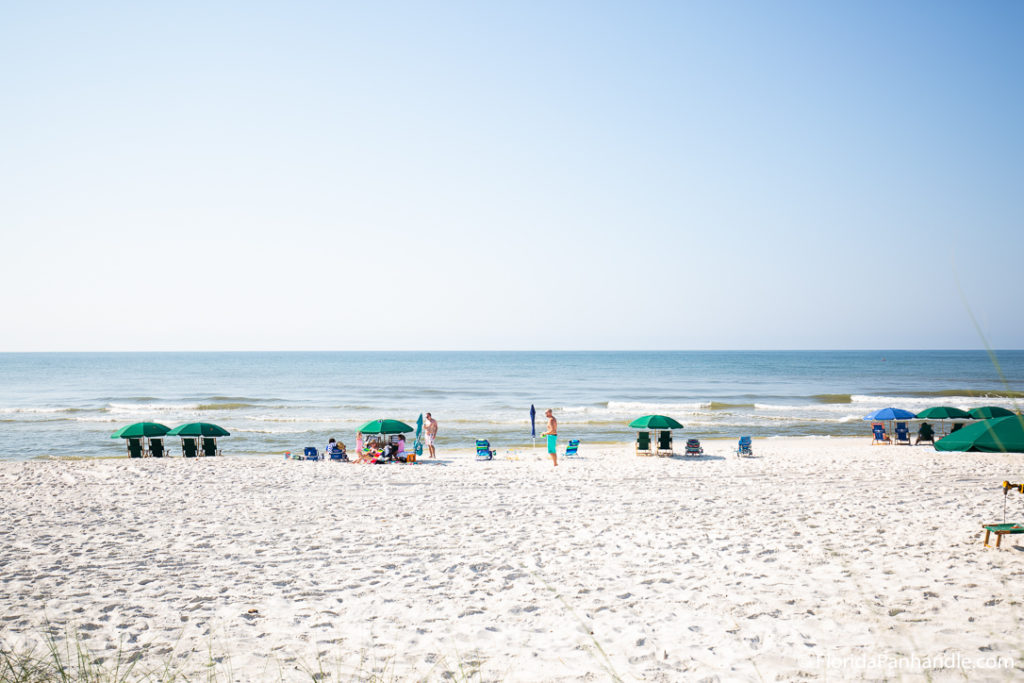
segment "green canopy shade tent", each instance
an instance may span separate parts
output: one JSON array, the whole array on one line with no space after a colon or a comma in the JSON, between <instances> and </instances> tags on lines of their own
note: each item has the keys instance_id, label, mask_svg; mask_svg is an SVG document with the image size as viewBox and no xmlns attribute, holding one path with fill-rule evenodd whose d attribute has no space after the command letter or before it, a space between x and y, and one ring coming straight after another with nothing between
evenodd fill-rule
<instances>
[{"instance_id":1,"label":"green canopy shade tent","mask_svg":"<svg viewBox=\"0 0 1024 683\"><path fill-rule=\"evenodd\" d=\"M671 417L660 415L648 415L633 420L629 425L631 428L649 430L661 430L682 429L683 425Z\"/></svg>"},{"instance_id":2,"label":"green canopy shade tent","mask_svg":"<svg viewBox=\"0 0 1024 683\"><path fill-rule=\"evenodd\" d=\"M140 422L123 427L112 434L110 438L120 438L124 439L157 437L166 435L170 430L170 428L160 423L148 422Z\"/></svg>"},{"instance_id":3,"label":"green canopy shade tent","mask_svg":"<svg viewBox=\"0 0 1024 683\"><path fill-rule=\"evenodd\" d=\"M173 436L196 437L217 437L230 436L229 432L221 427L211 423L197 422L180 425L169 431L168 434Z\"/></svg>"},{"instance_id":4,"label":"green canopy shade tent","mask_svg":"<svg viewBox=\"0 0 1024 683\"><path fill-rule=\"evenodd\" d=\"M366 423L358 428L356 432L368 434L396 434L412 432L414 428L399 420L387 419L378 419Z\"/></svg>"},{"instance_id":5,"label":"green canopy shade tent","mask_svg":"<svg viewBox=\"0 0 1024 683\"><path fill-rule=\"evenodd\" d=\"M1013 415L1008 417L1003 417L985 420L965 427L935 442L935 449L941 451L1013 452L1024 453L1024 417Z\"/></svg>"},{"instance_id":6,"label":"green canopy shade tent","mask_svg":"<svg viewBox=\"0 0 1024 683\"><path fill-rule=\"evenodd\" d=\"M1012 416L1016 414L1005 408L994 406L977 407L969 411L969 415L974 419L985 420L995 418Z\"/></svg>"}]
</instances>

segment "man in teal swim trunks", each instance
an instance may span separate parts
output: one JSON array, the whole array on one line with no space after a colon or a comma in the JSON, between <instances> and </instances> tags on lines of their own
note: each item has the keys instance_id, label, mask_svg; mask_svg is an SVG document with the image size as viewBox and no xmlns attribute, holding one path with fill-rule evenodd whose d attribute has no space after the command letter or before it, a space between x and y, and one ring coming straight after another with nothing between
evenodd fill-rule
<instances>
[{"instance_id":1,"label":"man in teal swim trunks","mask_svg":"<svg viewBox=\"0 0 1024 683\"><path fill-rule=\"evenodd\" d=\"M557 442L557 421L553 414L552 410L548 409L545 413L548 427L546 432L540 434L547 437L547 446L548 452L552 459L554 466L557 466L557 454L556 450Z\"/></svg>"}]
</instances>

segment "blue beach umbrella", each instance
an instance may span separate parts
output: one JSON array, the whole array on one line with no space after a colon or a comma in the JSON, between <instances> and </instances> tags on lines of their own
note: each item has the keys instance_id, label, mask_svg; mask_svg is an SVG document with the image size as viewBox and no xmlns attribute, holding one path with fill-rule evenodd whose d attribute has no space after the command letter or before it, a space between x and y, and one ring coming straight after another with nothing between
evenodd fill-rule
<instances>
[{"instance_id":1,"label":"blue beach umbrella","mask_svg":"<svg viewBox=\"0 0 1024 683\"><path fill-rule=\"evenodd\" d=\"M882 408L862 418L867 421L887 421L891 422L894 420L908 420L916 418L916 414L910 411L892 407Z\"/></svg>"},{"instance_id":2,"label":"blue beach umbrella","mask_svg":"<svg viewBox=\"0 0 1024 683\"><path fill-rule=\"evenodd\" d=\"M907 420L916 418L916 414L910 411L889 407L887 408L879 409L863 418L864 420L875 421Z\"/></svg>"},{"instance_id":3,"label":"blue beach umbrella","mask_svg":"<svg viewBox=\"0 0 1024 683\"><path fill-rule=\"evenodd\" d=\"M536 439L535 418L536 412L535 408L533 404L531 404L530 411L531 433L531 437Z\"/></svg>"}]
</instances>

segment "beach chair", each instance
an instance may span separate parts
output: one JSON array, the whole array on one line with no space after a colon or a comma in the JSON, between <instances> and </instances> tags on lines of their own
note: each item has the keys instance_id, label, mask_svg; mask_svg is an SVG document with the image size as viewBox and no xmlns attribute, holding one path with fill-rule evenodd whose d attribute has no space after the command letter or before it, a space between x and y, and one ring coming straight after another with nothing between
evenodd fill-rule
<instances>
[{"instance_id":1,"label":"beach chair","mask_svg":"<svg viewBox=\"0 0 1024 683\"><path fill-rule=\"evenodd\" d=\"M647 456L652 455L650 432L642 431L638 433L636 444L636 454L639 456Z\"/></svg>"},{"instance_id":2,"label":"beach chair","mask_svg":"<svg viewBox=\"0 0 1024 683\"><path fill-rule=\"evenodd\" d=\"M195 458L198 454L198 446L196 438L182 438L182 449L183 457L190 458Z\"/></svg>"},{"instance_id":3,"label":"beach chair","mask_svg":"<svg viewBox=\"0 0 1024 683\"><path fill-rule=\"evenodd\" d=\"M165 456L166 452L162 439L158 438L150 438L150 455L153 457L160 458Z\"/></svg>"},{"instance_id":4,"label":"beach chair","mask_svg":"<svg viewBox=\"0 0 1024 683\"><path fill-rule=\"evenodd\" d=\"M744 436L739 438L738 445L736 452L737 456L752 456L752 440L750 436Z\"/></svg>"},{"instance_id":5,"label":"beach chair","mask_svg":"<svg viewBox=\"0 0 1024 683\"><path fill-rule=\"evenodd\" d=\"M698 456L703 454L704 452L699 440L695 438L689 438L686 443L685 454L687 456Z\"/></svg>"},{"instance_id":6,"label":"beach chair","mask_svg":"<svg viewBox=\"0 0 1024 683\"><path fill-rule=\"evenodd\" d=\"M923 442L927 442L934 445L935 439L934 428L926 422L925 422L920 425L918 433L918 437L914 444L919 444Z\"/></svg>"},{"instance_id":7,"label":"beach chair","mask_svg":"<svg viewBox=\"0 0 1024 683\"><path fill-rule=\"evenodd\" d=\"M327 454L332 462L346 462L349 460L346 451L336 447L329 450Z\"/></svg>"},{"instance_id":8,"label":"beach chair","mask_svg":"<svg viewBox=\"0 0 1024 683\"><path fill-rule=\"evenodd\" d=\"M872 423L872 432L873 436L872 445L884 443L887 444L891 444L891 440L884 427L881 423Z\"/></svg>"},{"instance_id":9,"label":"beach chair","mask_svg":"<svg viewBox=\"0 0 1024 683\"><path fill-rule=\"evenodd\" d=\"M907 423L903 422L897 422L895 425L895 444L911 445L910 435Z\"/></svg>"},{"instance_id":10,"label":"beach chair","mask_svg":"<svg viewBox=\"0 0 1024 683\"><path fill-rule=\"evenodd\" d=\"M958 422L954 422L951 427L950 433L956 432L957 431L964 427L964 423Z\"/></svg>"},{"instance_id":11,"label":"beach chair","mask_svg":"<svg viewBox=\"0 0 1024 683\"><path fill-rule=\"evenodd\" d=\"M142 458L145 452L142 445L142 440L138 438L129 438L127 441L127 447L130 458Z\"/></svg>"},{"instance_id":12,"label":"beach chair","mask_svg":"<svg viewBox=\"0 0 1024 683\"><path fill-rule=\"evenodd\" d=\"M201 455L208 457L215 457L221 455L221 451L217 447L216 439L212 437L204 437L202 440L202 450Z\"/></svg>"},{"instance_id":13,"label":"beach chair","mask_svg":"<svg viewBox=\"0 0 1024 683\"><path fill-rule=\"evenodd\" d=\"M488 440L476 440L476 459L479 461L488 461L493 459L494 455L496 455L496 450L492 450Z\"/></svg>"},{"instance_id":14,"label":"beach chair","mask_svg":"<svg viewBox=\"0 0 1024 683\"><path fill-rule=\"evenodd\" d=\"M303 455L305 460L320 461L320 455L316 447L305 447Z\"/></svg>"},{"instance_id":15,"label":"beach chair","mask_svg":"<svg viewBox=\"0 0 1024 683\"><path fill-rule=\"evenodd\" d=\"M657 454L660 455L668 455L670 456L674 454L673 447L672 431L661 431L658 433Z\"/></svg>"},{"instance_id":16,"label":"beach chair","mask_svg":"<svg viewBox=\"0 0 1024 683\"><path fill-rule=\"evenodd\" d=\"M579 439L570 439L565 450L564 457L574 456L578 455Z\"/></svg>"}]
</instances>

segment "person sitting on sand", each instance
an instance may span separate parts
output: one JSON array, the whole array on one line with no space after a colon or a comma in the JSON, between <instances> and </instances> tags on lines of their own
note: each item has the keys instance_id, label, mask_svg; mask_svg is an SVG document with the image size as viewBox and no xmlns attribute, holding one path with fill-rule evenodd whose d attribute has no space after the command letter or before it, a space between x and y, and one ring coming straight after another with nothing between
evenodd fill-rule
<instances>
[{"instance_id":1,"label":"person sitting on sand","mask_svg":"<svg viewBox=\"0 0 1024 683\"><path fill-rule=\"evenodd\" d=\"M328 444L324 452L329 456L336 456L347 459L346 447L342 442L336 442L335 438L330 438Z\"/></svg>"},{"instance_id":2,"label":"person sitting on sand","mask_svg":"<svg viewBox=\"0 0 1024 683\"><path fill-rule=\"evenodd\" d=\"M395 455L395 459L400 462L406 462L407 458L405 448L405 438L404 433L403 435L399 435Z\"/></svg>"},{"instance_id":3,"label":"person sitting on sand","mask_svg":"<svg viewBox=\"0 0 1024 683\"><path fill-rule=\"evenodd\" d=\"M373 464L377 462L380 457L380 453L368 446L365 450L359 453L355 461L357 463Z\"/></svg>"},{"instance_id":4,"label":"person sitting on sand","mask_svg":"<svg viewBox=\"0 0 1024 683\"><path fill-rule=\"evenodd\" d=\"M919 428L918 436L914 444L919 444L923 441L934 443L934 431L931 425L926 422L922 422Z\"/></svg>"}]
</instances>

